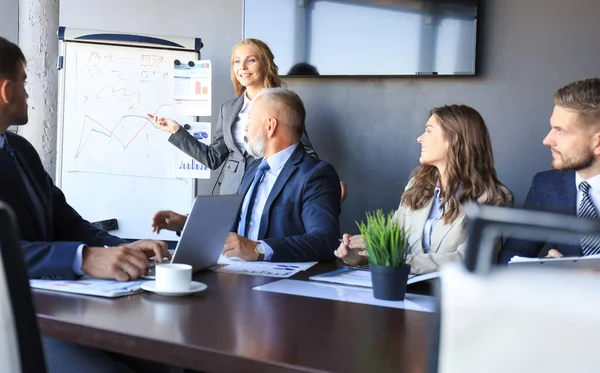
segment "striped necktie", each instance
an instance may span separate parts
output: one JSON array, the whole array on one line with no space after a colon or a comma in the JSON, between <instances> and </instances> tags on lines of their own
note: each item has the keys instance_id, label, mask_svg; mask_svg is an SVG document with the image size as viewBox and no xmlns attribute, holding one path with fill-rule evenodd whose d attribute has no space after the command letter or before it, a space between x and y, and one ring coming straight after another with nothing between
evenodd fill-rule
<instances>
[{"instance_id":1,"label":"striped necktie","mask_svg":"<svg viewBox=\"0 0 600 373\"><path fill-rule=\"evenodd\" d=\"M597 212L589 193L590 191L590 184L584 181L580 183L579 188L582 194L582 198L578 210L578 217L586 219L597 219L598 217ZM582 236L581 241L581 245L584 256L592 255L600 253L600 236Z\"/></svg>"}]
</instances>

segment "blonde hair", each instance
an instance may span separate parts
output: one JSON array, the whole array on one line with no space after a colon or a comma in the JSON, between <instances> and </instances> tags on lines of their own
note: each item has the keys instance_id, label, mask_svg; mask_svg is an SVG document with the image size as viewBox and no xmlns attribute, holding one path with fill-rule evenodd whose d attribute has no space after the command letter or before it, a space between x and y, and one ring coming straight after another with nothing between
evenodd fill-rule
<instances>
[{"instance_id":1,"label":"blonde hair","mask_svg":"<svg viewBox=\"0 0 600 373\"><path fill-rule=\"evenodd\" d=\"M578 117L583 125L600 124L600 78L591 78L571 83L559 89L554 96L554 104L561 107L572 110L577 112Z\"/></svg>"},{"instance_id":2,"label":"blonde hair","mask_svg":"<svg viewBox=\"0 0 600 373\"><path fill-rule=\"evenodd\" d=\"M264 79L263 84L264 88L274 88L283 86L278 74L278 68L274 61L274 55L267 45L267 44L260 40L252 38L247 38L237 43L232 49L230 77L237 97L244 93L245 87L240 84L234 72L234 65L235 53L238 48L242 46L254 46L258 51L258 55L257 57L260 61L263 67L263 73Z\"/></svg>"}]
</instances>

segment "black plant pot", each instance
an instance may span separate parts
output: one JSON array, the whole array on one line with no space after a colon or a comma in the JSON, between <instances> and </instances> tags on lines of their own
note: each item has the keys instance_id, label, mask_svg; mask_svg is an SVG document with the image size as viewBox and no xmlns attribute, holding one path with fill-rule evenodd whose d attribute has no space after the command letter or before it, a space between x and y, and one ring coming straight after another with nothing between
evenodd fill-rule
<instances>
[{"instance_id":1,"label":"black plant pot","mask_svg":"<svg viewBox=\"0 0 600 373\"><path fill-rule=\"evenodd\" d=\"M407 283L410 272L410 265L405 265L397 267L386 266L382 266L371 263L369 266L371 271L374 297L383 300L404 300L405 296Z\"/></svg>"}]
</instances>

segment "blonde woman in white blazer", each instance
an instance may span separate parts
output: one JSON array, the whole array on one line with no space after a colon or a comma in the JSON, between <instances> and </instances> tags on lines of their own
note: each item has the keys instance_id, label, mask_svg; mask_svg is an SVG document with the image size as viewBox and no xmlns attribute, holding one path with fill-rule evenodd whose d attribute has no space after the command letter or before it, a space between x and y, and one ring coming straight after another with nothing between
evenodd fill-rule
<instances>
[{"instance_id":1,"label":"blonde woman in white blazer","mask_svg":"<svg viewBox=\"0 0 600 373\"><path fill-rule=\"evenodd\" d=\"M496 175L490 138L484 120L476 110L464 105L451 105L432 109L425 131L417 140L421 145L420 167L415 171L405 190L395 216L410 231L409 244L412 250L409 263L413 274L422 274L437 271L443 264L461 260L464 256L466 236L462 206L464 202L471 200L481 204L504 205L512 205L512 194L498 179ZM366 264L367 260L362 237L357 235L344 234L342 242L334 254L350 265Z\"/></svg>"}]
</instances>

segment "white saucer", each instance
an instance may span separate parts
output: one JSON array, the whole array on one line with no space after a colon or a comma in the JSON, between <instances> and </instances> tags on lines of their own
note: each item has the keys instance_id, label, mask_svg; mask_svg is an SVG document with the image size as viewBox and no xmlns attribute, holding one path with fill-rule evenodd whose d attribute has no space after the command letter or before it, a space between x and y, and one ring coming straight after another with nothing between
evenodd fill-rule
<instances>
[{"instance_id":1,"label":"white saucer","mask_svg":"<svg viewBox=\"0 0 600 373\"><path fill-rule=\"evenodd\" d=\"M169 291L158 291L156 288L156 281L149 281L142 284L141 288L146 291L153 292L165 296L179 296L188 295L202 291L207 289L207 285L203 283L199 282L192 281L190 285L190 289L187 291L175 291L177 292Z\"/></svg>"}]
</instances>

